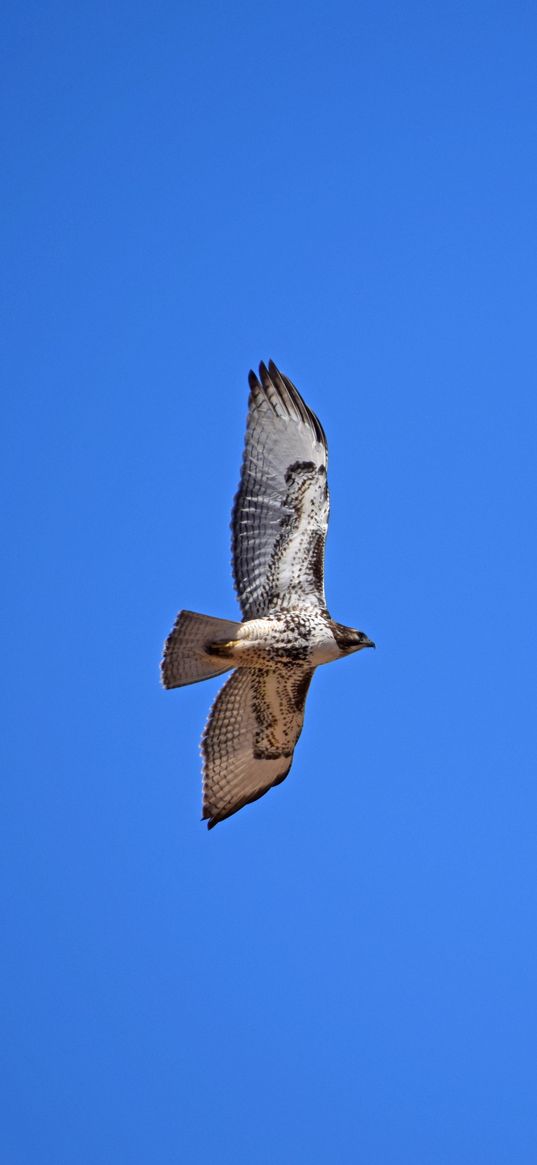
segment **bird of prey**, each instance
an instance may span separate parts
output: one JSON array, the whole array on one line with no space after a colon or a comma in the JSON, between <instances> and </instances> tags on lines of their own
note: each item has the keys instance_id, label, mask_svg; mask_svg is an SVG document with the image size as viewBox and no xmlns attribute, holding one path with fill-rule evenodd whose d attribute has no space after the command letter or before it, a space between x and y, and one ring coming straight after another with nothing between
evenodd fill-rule
<instances>
[{"instance_id":1,"label":"bird of prey","mask_svg":"<svg viewBox=\"0 0 537 1165\"><path fill-rule=\"evenodd\" d=\"M324 551L329 512L326 436L319 420L305 403L295 385L272 362L249 374L250 391L245 446L240 483L234 502L231 525L234 582L243 617L240 623L182 610L166 642L161 667L163 685L168 689L194 683L234 669L213 704L201 742L203 761L203 817L211 828L267 792L287 777L303 724L306 695L316 667L374 645L364 632L337 623L329 616L324 593Z\"/></svg>"}]
</instances>

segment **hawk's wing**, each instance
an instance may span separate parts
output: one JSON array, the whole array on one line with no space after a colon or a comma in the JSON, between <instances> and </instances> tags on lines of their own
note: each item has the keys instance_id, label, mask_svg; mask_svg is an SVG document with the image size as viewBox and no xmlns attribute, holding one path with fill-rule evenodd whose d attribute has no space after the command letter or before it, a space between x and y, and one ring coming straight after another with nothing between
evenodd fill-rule
<instances>
[{"instance_id":1,"label":"hawk's wing","mask_svg":"<svg viewBox=\"0 0 537 1165\"><path fill-rule=\"evenodd\" d=\"M317 418L305 404L295 386L269 361L269 369L260 364L260 380L251 372L249 376L250 394L245 447L240 485L235 500L232 518L232 543L235 586L245 620L258 617L275 608L305 603L324 608L324 548L329 510L328 490L326 477L327 449L325 434Z\"/></svg>"},{"instance_id":2,"label":"hawk's wing","mask_svg":"<svg viewBox=\"0 0 537 1165\"><path fill-rule=\"evenodd\" d=\"M202 741L202 752L204 760L203 787L203 818L207 819L209 828L263 795L273 786L284 780L290 770L295 746L303 726L305 700L314 669L293 665L272 670L247 668L236 669L219 693L211 710Z\"/></svg>"}]
</instances>

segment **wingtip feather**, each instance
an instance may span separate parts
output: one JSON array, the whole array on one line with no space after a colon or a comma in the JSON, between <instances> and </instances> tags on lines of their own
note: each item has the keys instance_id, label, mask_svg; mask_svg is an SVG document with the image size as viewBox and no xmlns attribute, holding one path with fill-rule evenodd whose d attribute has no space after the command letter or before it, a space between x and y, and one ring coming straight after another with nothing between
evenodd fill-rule
<instances>
[{"instance_id":1,"label":"wingtip feather","mask_svg":"<svg viewBox=\"0 0 537 1165\"><path fill-rule=\"evenodd\" d=\"M262 360L259 365L259 378L264 387L267 387L270 383L271 377L270 379L269 373L267 367Z\"/></svg>"}]
</instances>

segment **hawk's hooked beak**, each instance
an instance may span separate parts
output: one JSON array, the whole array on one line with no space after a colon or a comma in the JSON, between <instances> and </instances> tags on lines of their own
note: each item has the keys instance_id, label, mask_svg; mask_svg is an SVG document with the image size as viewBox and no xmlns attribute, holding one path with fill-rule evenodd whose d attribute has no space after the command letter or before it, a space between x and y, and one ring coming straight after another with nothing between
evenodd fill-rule
<instances>
[{"instance_id":1,"label":"hawk's hooked beak","mask_svg":"<svg viewBox=\"0 0 537 1165\"><path fill-rule=\"evenodd\" d=\"M376 648L376 644L371 640L367 638L366 638L360 643L360 648Z\"/></svg>"}]
</instances>

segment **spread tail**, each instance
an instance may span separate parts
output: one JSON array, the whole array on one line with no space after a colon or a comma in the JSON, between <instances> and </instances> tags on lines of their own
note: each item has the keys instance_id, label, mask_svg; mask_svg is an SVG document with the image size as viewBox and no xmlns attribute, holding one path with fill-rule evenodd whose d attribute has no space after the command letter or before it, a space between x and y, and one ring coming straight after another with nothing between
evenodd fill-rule
<instances>
[{"instance_id":1,"label":"spread tail","mask_svg":"<svg viewBox=\"0 0 537 1165\"><path fill-rule=\"evenodd\" d=\"M198 682L226 672L233 667L232 663L219 660L217 656L208 654L206 650L207 646L213 643L230 641L235 637L242 624L188 611L181 611L165 644L161 668L162 683L165 688L173 688Z\"/></svg>"}]
</instances>

